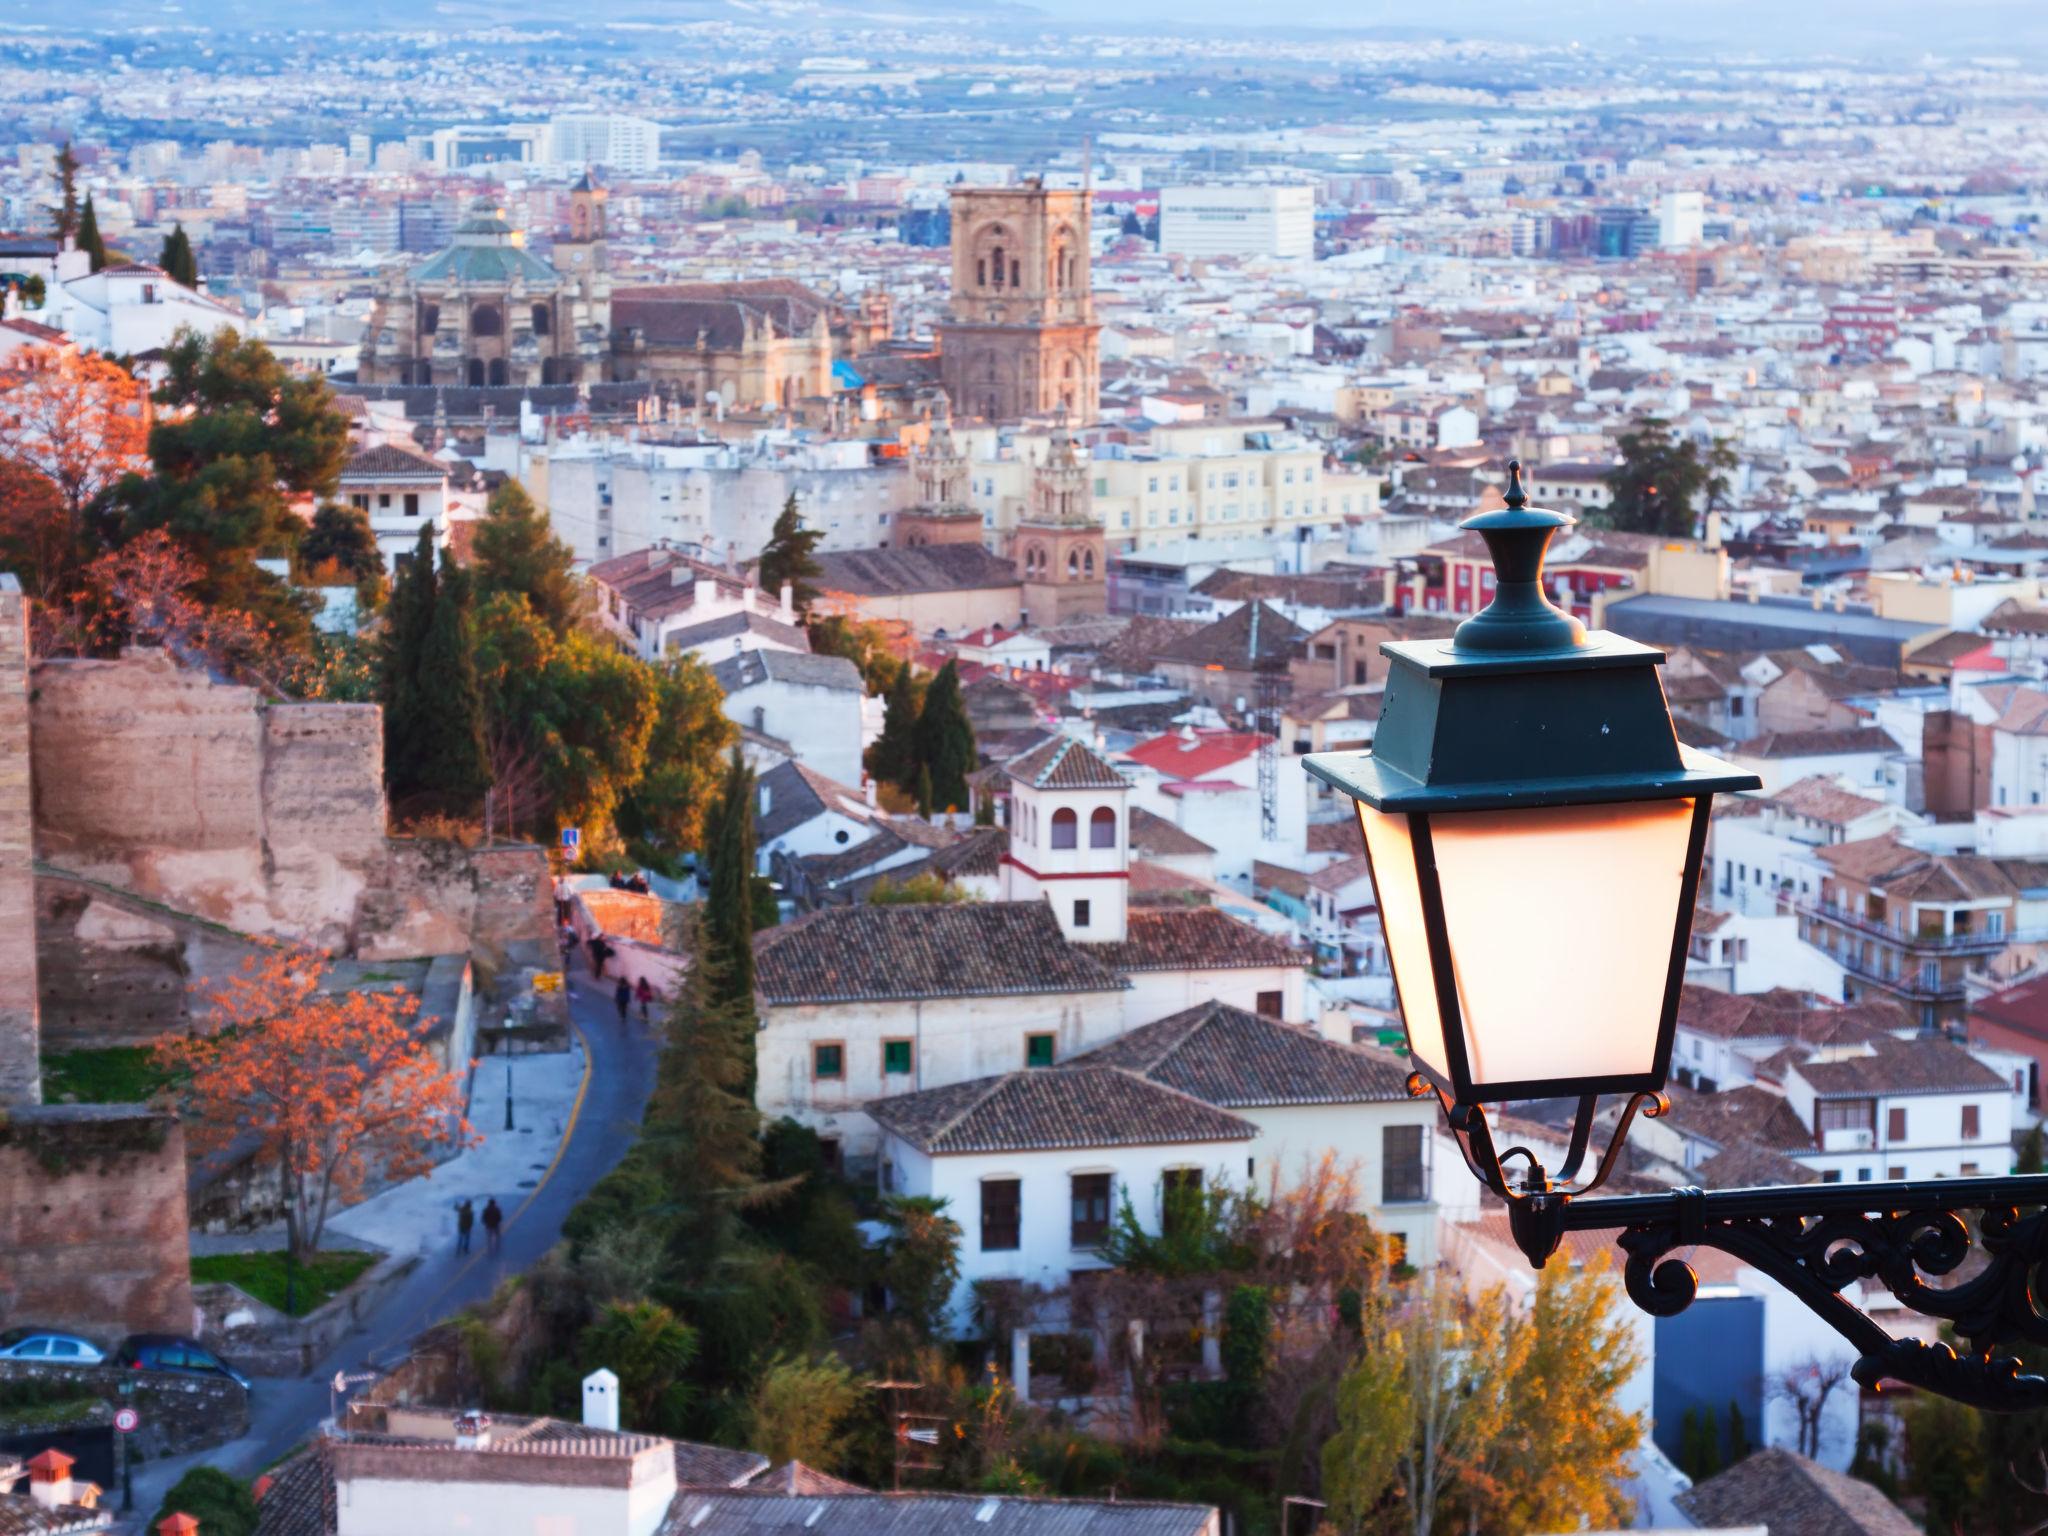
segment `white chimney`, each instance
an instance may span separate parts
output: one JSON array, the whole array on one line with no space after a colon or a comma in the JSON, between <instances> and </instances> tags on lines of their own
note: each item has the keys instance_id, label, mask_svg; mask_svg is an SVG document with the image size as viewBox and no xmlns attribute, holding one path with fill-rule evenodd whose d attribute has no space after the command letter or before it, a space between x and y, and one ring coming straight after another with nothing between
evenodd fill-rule
<instances>
[{"instance_id":1,"label":"white chimney","mask_svg":"<svg viewBox=\"0 0 2048 1536\"><path fill-rule=\"evenodd\" d=\"M772 786L762 782L759 786L759 812L761 816L765 817L772 813Z\"/></svg>"},{"instance_id":2,"label":"white chimney","mask_svg":"<svg viewBox=\"0 0 2048 1536\"><path fill-rule=\"evenodd\" d=\"M715 584L711 579L699 577L695 582L693 589L693 606L707 607L715 601Z\"/></svg>"},{"instance_id":3,"label":"white chimney","mask_svg":"<svg viewBox=\"0 0 2048 1536\"><path fill-rule=\"evenodd\" d=\"M618 1401L619 1381L615 1374L604 1368L599 1368L583 1380L583 1410L582 1421L585 1427L611 1431L620 1429Z\"/></svg>"},{"instance_id":4,"label":"white chimney","mask_svg":"<svg viewBox=\"0 0 2048 1536\"><path fill-rule=\"evenodd\" d=\"M460 1449L480 1450L489 1447L491 1418L480 1410L470 1410L458 1416L454 1422L455 1443Z\"/></svg>"},{"instance_id":5,"label":"white chimney","mask_svg":"<svg viewBox=\"0 0 2048 1536\"><path fill-rule=\"evenodd\" d=\"M793 622L794 618L793 597L793 588L791 583L785 582L780 585L779 603L781 614L786 622Z\"/></svg>"}]
</instances>

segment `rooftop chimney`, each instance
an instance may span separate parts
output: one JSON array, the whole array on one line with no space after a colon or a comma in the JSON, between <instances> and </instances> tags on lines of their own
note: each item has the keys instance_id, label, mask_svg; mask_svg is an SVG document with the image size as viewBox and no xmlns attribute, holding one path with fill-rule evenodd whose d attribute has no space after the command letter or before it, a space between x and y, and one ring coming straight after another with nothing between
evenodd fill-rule
<instances>
[{"instance_id":1,"label":"rooftop chimney","mask_svg":"<svg viewBox=\"0 0 2048 1536\"><path fill-rule=\"evenodd\" d=\"M480 1410L471 1410L458 1416L454 1422L455 1442L458 1448L476 1450L487 1448L490 1443L490 1417Z\"/></svg>"},{"instance_id":2,"label":"rooftop chimney","mask_svg":"<svg viewBox=\"0 0 2048 1536\"><path fill-rule=\"evenodd\" d=\"M599 1368L583 1380L583 1424L589 1428L612 1431L619 1430L618 1379L609 1369Z\"/></svg>"},{"instance_id":3,"label":"rooftop chimney","mask_svg":"<svg viewBox=\"0 0 2048 1536\"><path fill-rule=\"evenodd\" d=\"M761 816L765 817L772 813L772 786L762 782L759 786L759 811Z\"/></svg>"},{"instance_id":4,"label":"rooftop chimney","mask_svg":"<svg viewBox=\"0 0 2048 1536\"><path fill-rule=\"evenodd\" d=\"M28 1466L31 1480L29 1493L38 1505L48 1508L72 1503L74 1486L71 1474L74 1459L55 1448L48 1448L30 1460Z\"/></svg>"}]
</instances>

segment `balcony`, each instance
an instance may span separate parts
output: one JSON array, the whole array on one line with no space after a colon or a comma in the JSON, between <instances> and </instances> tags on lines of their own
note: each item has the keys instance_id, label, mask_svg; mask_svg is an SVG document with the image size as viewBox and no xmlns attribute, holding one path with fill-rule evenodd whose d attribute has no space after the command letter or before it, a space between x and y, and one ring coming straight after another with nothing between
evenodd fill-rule
<instances>
[{"instance_id":1,"label":"balcony","mask_svg":"<svg viewBox=\"0 0 2048 1536\"><path fill-rule=\"evenodd\" d=\"M1902 998L1920 1002L1961 1001L1967 993L1963 978L1927 980L1918 967L1890 973L1852 956L1836 953L1823 946L1823 951L1851 976L1878 986Z\"/></svg>"},{"instance_id":2,"label":"balcony","mask_svg":"<svg viewBox=\"0 0 2048 1536\"><path fill-rule=\"evenodd\" d=\"M1877 937L1908 950L1926 950L1957 954L1994 953L2015 942L2034 940L2047 935L2015 931L1946 933L1936 930L1929 932L1908 932L1852 911L1834 902L1793 902L1794 910L1801 915L1836 925L1850 931Z\"/></svg>"},{"instance_id":3,"label":"balcony","mask_svg":"<svg viewBox=\"0 0 2048 1536\"><path fill-rule=\"evenodd\" d=\"M1874 1149L1875 1141L1874 1130L1868 1127L1848 1127L1824 1130L1820 1134L1820 1150L1828 1153L1868 1151Z\"/></svg>"}]
</instances>

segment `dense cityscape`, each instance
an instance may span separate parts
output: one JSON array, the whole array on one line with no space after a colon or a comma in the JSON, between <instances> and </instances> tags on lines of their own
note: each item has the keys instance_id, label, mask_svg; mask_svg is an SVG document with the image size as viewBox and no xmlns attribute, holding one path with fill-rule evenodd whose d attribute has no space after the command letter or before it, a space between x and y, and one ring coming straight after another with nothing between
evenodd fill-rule
<instances>
[{"instance_id":1,"label":"dense cityscape","mask_svg":"<svg viewBox=\"0 0 2048 1536\"><path fill-rule=\"evenodd\" d=\"M1732 1536L2011 1536L2048 1523L2048 1338L2033 1283L2048 1254L2048 1102L2048 29L2024 6L1688 9L1382 18L790 4L399 9L124 2L88 17L0 9L0 1178L0 1532L396 1536L466 1530L629 1536L1409 1536L1701 1530Z\"/></svg>"}]
</instances>

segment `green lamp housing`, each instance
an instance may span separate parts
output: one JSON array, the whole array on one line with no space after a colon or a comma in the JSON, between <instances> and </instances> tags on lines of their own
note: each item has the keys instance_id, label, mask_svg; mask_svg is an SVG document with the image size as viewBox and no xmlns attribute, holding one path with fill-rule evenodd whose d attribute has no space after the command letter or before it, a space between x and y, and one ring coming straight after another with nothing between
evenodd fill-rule
<instances>
[{"instance_id":1,"label":"green lamp housing","mask_svg":"<svg viewBox=\"0 0 2048 1536\"><path fill-rule=\"evenodd\" d=\"M1665 653L1608 632L1590 632L1543 594L1542 563L1550 538L1574 518L1528 506L1514 462L1504 510L1480 514L1461 525L1484 536L1497 572L1494 599L1448 641L1388 642L1380 648L1391 664L1373 750L1307 756L1306 771L1355 800L1414 1068L1455 1105L1614 1093L1655 1094L1665 1085L1713 794L1761 787L1758 777L1678 743L1657 670Z\"/></svg>"}]
</instances>

